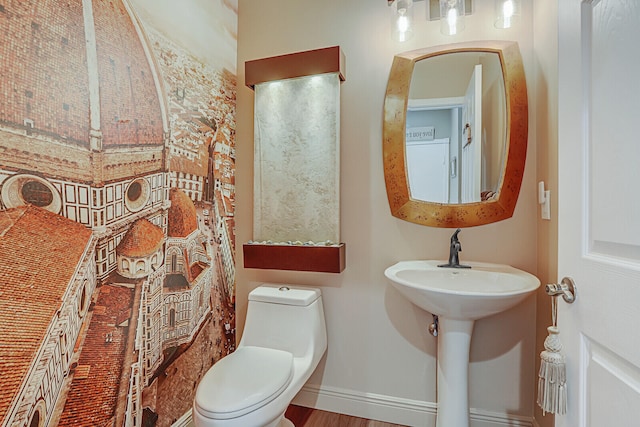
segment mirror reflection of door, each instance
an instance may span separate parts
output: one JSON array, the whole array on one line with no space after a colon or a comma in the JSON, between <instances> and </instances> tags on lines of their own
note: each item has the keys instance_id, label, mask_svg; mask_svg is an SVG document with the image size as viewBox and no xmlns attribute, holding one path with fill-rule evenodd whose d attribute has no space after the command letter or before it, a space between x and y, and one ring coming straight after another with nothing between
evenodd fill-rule
<instances>
[{"instance_id":1,"label":"mirror reflection of door","mask_svg":"<svg viewBox=\"0 0 640 427\"><path fill-rule=\"evenodd\" d=\"M424 158L426 150L436 151L435 147L419 149L415 147L409 148L410 137L406 138L405 153L410 197L415 200L449 204L472 203L489 200L495 196L501 181L506 149L505 91L501 63L498 55L494 53L455 53L425 59L416 63L412 77L406 117L407 136L415 128L434 127L434 139L449 139L449 162L440 162L441 148L436 152L438 157L431 162ZM416 171L416 169L437 167L437 171ZM414 152L421 153L421 159L411 159Z\"/></svg>"},{"instance_id":2,"label":"mirror reflection of door","mask_svg":"<svg viewBox=\"0 0 640 427\"><path fill-rule=\"evenodd\" d=\"M462 111L463 132L462 139L461 168L461 198L460 202L465 203L481 201L482 171L482 140L481 136L482 128L482 65L479 64L474 67L474 71L469 81L465 95Z\"/></svg>"}]
</instances>

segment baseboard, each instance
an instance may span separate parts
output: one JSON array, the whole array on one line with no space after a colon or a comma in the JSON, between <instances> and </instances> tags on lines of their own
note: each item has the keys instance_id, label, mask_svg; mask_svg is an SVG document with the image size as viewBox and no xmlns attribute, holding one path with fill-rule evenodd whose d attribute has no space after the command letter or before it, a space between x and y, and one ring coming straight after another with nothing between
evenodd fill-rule
<instances>
[{"instance_id":1,"label":"baseboard","mask_svg":"<svg viewBox=\"0 0 640 427\"><path fill-rule=\"evenodd\" d=\"M404 425L419 426L435 426L436 407L434 403L388 396L370 393L362 393L351 390L328 387L322 387L308 384L302 388L292 402L297 405L369 419Z\"/></svg>"},{"instance_id":2,"label":"baseboard","mask_svg":"<svg viewBox=\"0 0 640 427\"><path fill-rule=\"evenodd\" d=\"M306 407L368 419L414 427L435 427L437 408L435 403L395 397L370 393L362 393L351 390L313 385L305 385L291 403ZM535 418L487 411L470 408L470 427L540 427ZM170 427L193 427L191 408Z\"/></svg>"},{"instance_id":3,"label":"baseboard","mask_svg":"<svg viewBox=\"0 0 640 427\"><path fill-rule=\"evenodd\" d=\"M404 425L425 426L435 426L436 407L435 403L400 398L370 393L362 393L351 390L328 387L322 387L308 384L302 388L292 402L297 405L369 419Z\"/></svg>"},{"instance_id":4,"label":"baseboard","mask_svg":"<svg viewBox=\"0 0 640 427\"><path fill-rule=\"evenodd\" d=\"M374 420L415 427L435 427L437 405L433 402L427 402L384 395L358 392L352 390L306 384L294 399L293 403L302 406ZM516 415L492 412L470 408L470 427L534 427L534 418Z\"/></svg>"},{"instance_id":5,"label":"baseboard","mask_svg":"<svg viewBox=\"0 0 640 427\"><path fill-rule=\"evenodd\" d=\"M171 427L193 427L192 413L192 409L189 409L186 413L182 415L179 419L172 424Z\"/></svg>"},{"instance_id":6,"label":"baseboard","mask_svg":"<svg viewBox=\"0 0 640 427\"><path fill-rule=\"evenodd\" d=\"M508 414L482 410L471 408L470 411L470 427L500 427L504 426L513 427L533 427L533 418L520 415Z\"/></svg>"}]
</instances>

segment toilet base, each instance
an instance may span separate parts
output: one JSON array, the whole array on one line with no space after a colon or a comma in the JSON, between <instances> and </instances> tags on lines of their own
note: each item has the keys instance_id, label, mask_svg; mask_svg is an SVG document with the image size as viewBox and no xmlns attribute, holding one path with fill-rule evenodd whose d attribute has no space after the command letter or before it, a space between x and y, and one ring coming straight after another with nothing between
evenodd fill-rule
<instances>
[{"instance_id":1,"label":"toilet base","mask_svg":"<svg viewBox=\"0 0 640 427\"><path fill-rule=\"evenodd\" d=\"M295 427L295 426L292 421L291 421L286 418L282 418L280 422L277 427Z\"/></svg>"}]
</instances>

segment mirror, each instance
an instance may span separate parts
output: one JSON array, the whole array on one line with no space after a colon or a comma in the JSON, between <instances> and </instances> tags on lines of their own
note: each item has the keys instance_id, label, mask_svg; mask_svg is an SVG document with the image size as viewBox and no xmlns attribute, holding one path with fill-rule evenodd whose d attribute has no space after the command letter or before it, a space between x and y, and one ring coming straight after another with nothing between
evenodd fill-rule
<instances>
[{"instance_id":1,"label":"mirror","mask_svg":"<svg viewBox=\"0 0 640 427\"><path fill-rule=\"evenodd\" d=\"M439 227L467 227L495 222L512 216L520 189L525 164L528 128L528 113L525 77L517 42L488 41L447 45L411 51L395 56L389 78L384 107L383 144L384 173L391 212L395 217L420 224Z\"/></svg>"},{"instance_id":2,"label":"mirror","mask_svg":"<svg viewBox=\"0 0 640 427\"><path fill-rule=\"evenodd\" d=\"M491 52L459 52L447 55L440 55L416 62L411 80L407 110L405 148L410 197L417 200L440 203L469 203L489 199L497 193L502 171L505 142L505 90L499 54ZM446 76L446 78L433 78L433 76Z\"/></svg>"}]
</instances>

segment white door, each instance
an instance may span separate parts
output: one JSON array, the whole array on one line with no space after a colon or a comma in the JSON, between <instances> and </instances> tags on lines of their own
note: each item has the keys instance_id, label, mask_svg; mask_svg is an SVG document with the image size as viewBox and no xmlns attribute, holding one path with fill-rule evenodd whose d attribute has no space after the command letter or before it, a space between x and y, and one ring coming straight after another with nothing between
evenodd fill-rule
<instances>
[{"instance_id":1,"label":"white door","mask_svg":"<svg viewBox=\"0 0 640 427\"><path fill-rule=\"evenodd\" d=\"M571 275L577 286L577 299L571 306L560 300L558 324L566 358L568 389L568 414L556 417L556 426L577 427L640 427L640 11L640 3L636 0L559 0L559 278Z\"/></svg>"},{"instance_id":2,"label":"white door","mask_svg":"<svg viewBox=\"0 0 640 427\"><path fill-rule=\"evenodd\" d=\"M463 130L461 144L462 148L461 161L461 203L477 202L481 200L481 190L482 178L481 167L482 145L481 139L482 125L482 65L479 64L475 66L466 91L462 111L462 118Z\"/></svg>"},{"instance_id":3,"label":"white door","mask_svg":"<svg viewBox=\"0 0 640 427\"><path fill-rule=\"evenodd\" d=\"M449 203L449 138L426 141L417 141L407 142L406 149L407 168L410 193L411 198L414 199L439 203Z\"/></svg>"}]
</instances>

